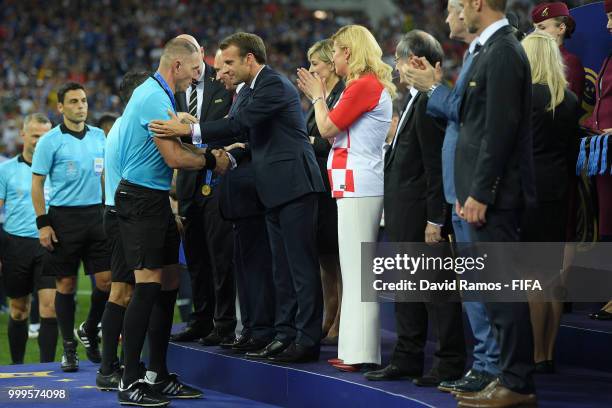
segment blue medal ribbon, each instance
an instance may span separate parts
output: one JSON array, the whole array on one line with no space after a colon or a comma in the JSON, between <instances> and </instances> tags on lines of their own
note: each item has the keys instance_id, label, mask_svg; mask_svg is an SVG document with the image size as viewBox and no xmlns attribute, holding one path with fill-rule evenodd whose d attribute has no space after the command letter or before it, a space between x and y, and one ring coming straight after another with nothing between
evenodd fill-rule
<instances>
[{"instance_id":1,"label":"blue medal ribbon","mask_svg":"<svg viewBox=\"0 0 612 408\"><path fill-rule=\"evenodd\" d=\"M163 77L158 73L160 72L156 72L153 76L157 81L162 88L166 93L170 99L171 103L173 107L174 113L177 113L176 103L173 92L172 91L167 83Z\"/></svg>"},{"instance_id":2,"label":"blue medal ribbon","mask_svg":"<svg viewBox=\"0 0 612 408\"><path fill-rule=\"evenodd\" d=\"M576 165L576 175L579 176L582 172L586 159L586 142L587 138L583 137L581 140L579 153Z\"/></svg>"},{"instance_id":3,"label":"blue medal ribbon","mask_svg":"<svg viewBox=\"0 0 612 408\"><path fill-rule=\"evenodd\" d=\"M599 174L602 175L604 174L607 168L607 160L608 140L608 136L610 135L606 135L604 138L601 157L600 168Z\"/></svg>"},{"instance_id":4,"label":"blue medal ribbon","mask_svg":"<svg viewBox=\"0 0 612 408\"><path fill-rule=\"evenodd\" d=\"M598 167L600 155L602 137L598 135L595 139L595 149L592 155L590 153L589 162L589 176L593 176L597 174L598 172Z\"/></svg>"}]
</instances>

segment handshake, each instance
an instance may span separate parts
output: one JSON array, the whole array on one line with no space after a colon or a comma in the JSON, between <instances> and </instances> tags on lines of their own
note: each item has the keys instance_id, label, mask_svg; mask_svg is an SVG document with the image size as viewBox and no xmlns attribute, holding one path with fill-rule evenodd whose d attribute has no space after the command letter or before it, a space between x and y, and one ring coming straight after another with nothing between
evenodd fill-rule
<instances>
[{"instance_id":1,"label":"handshake","mask_svg":"<svg viewBox=\"0 0 612 408\"><path fill-rule=\"evenodd\" d=\"M228 152L236 148L244 148L247 146L243 143L235 143L220 149L212 149L211 154L215 157L216 161L216 165L214 169L214 173L222 175L228 171L226 170L233 168L236 163ZM206 149L199 149L205 151L201 154L206 154Z\"/></svg>"}]
</instances>

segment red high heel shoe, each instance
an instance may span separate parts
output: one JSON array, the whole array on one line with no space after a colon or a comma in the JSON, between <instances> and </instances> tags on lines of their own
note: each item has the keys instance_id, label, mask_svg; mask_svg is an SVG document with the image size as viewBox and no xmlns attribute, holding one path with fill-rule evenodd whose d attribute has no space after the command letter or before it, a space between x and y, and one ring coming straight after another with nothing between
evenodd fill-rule
<instances>
[{"instance_id":1,"label":"red high heel shoe","mask_svg":"<svg viewBox=\"0 0 612 408\"><path fill-rule=\"evenodd\" d=\"M343 360L338 358L330 358L332 359L328 359L327 362L332 365L338 364L342 364L343 362Z\"/></svg>"}]
</instances>

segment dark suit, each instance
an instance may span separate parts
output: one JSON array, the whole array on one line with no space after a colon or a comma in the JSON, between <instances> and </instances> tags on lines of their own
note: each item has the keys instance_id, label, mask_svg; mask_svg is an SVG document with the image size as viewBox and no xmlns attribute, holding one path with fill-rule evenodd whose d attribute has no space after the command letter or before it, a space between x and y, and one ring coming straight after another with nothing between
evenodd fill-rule
<instances>
[{"instance_id":1,"label":"dark suit","mask_svg":"<svg viewBox=\"0 0 612 408\"><path fill-rule=\"evenodd\" d=\"M579 149L579 129L578 122L581 115L581 109L576 95L571 90L565 90L564 101L552 111L548 110L551 99L549 88L544 84L533 84L532 105L532 127L534 164L537 198L537 206L527 208L523 215L521 231L521 240L527 242L561 242L565 240L570 202L569 198L576 184L575 164Z\"/></svg>"},{"instance_id":2,"label":"dark suit","mask_svg":"<svg viewBox=\"0 0 612 408\"><path fill-rule=\"evenodd\" d=\"M232 268L232 251L231 224L220 217L218 188L214 187L211 195L205 197L201 192L201 186L205 183L203 171L178 170L177 179L177 194L180 215L184 217L185 235L184 247L188 266L192 279L192 284L194 311L192 315L190 325L206 334L214 327L223 334L233 332L236 326L235 303L235 286ZM201 125L208 121L222 118L227 115L232 99L221 83L215 80L215 72L212 67L205 65L203 96L199 118ZM185 93L181 92L176 95L178 111L187 112L189 108ZM187 138L183 141L191 144L191 139Z\"/></svg>"},{"instance_id":3,"label":"dark suit","mask_svg":"<svg viewBox=\"0 0 612 408\"><path fill-rule=\"evenodd\" d=\"M235 158L239 165L224 175L219 188L221 213L224 218L233 221L234 241L234 268L238 295L240 303L241 320L243 325L242 335L266 342L270 341L274 336L274 290L272 275L272 258L265 220L265 210L257 195L255 184L255 176L249 149L235 149L230 152ZM251 90L246 84L240 91L229 112L229 117L233 116L248 104ZM240 142L248 142L248 132L245 132Z\"/></svg>"},{"instance_id":4,"label":"dark suit","mask_svg":"<svg viewBox=\"0 0 612 408\"><path fill-rule=\"evenodd\" d=\"M509 26L505 26L491 36L476 56L467 76L467 83L462 98L460 118L460 132L457 143L455 167L455 183L459 202L464 204L468 196L488 205L485 225L480 228L470 226L469 232L473 242L509 242L518 241L521 208L535 201L531 128L531 74L528 60L523 49ZM487 303L486 308L500 348L501 384L515 392L529 393L534 392L533 373L533 340L527 303Z\"/></svg>"},{"instance_id":5,"label":"dark suit","mask_svg":"<svg viewBox=\"0 0 612 408\"><path fill-rule=\"evenodd\" d=\"M317 236L319 255L333 254L338 255L338 220L336 199L331 196L331 189L327 169L327 164L329 153L331 149L330 140L322 138L317 126L315 116L314 107L311 107L307 115L306 123L308 135L314 137L313 147L317 161L325 187L325 192L319 196L318 205L318 221ZM330 111L338 101L345 87L344 82L340 79L327 97L326 103Z\"/></svg>"},{"instance_id":6,"label":"dark suit","mask_svg":"<svg viewBox=\"0 0 612 408\"><path fill-rule=\"evenodd\" d=\"M222 120L205 123L202 132L204 141L239 137L244 131L248 131L257 194L268 211L266 215L267 226L274 263L274 276L276 300L276 314L275 325L277 339L286 342L294 341L306 347L318 346L321 337L322 323L322 300L320 276L316 246L317 200L316 194L325 191L312 147L309 142L297 89L284 77L265 66L258 74L248 104L233 116Z\"/></svg>"},{"instance_id":7,"label":"dark suit","mask_svg":"<svg viewBox=\"0 0 612 408\"><path fill-rule=\"evenodd\" d=\"M385 189L384 196L385 230L389 240L395 242L424 242L425 230L428 221L441 225L448 224L449 210L443 195L441 154L446 122L432 118L426 114L428 97L425 93L418 93L397 132L395 146L385 154ZM427 337L428 318L434 325L439 342L434 361L432 372L442 379L455 379L463 373L466 357L465 343L463 332L461 304L450 303L396 302L396 316L398 339L391 362L403 370L418 375L422 373L424 362L424 349Z\"/></svg>"}]
</instances>

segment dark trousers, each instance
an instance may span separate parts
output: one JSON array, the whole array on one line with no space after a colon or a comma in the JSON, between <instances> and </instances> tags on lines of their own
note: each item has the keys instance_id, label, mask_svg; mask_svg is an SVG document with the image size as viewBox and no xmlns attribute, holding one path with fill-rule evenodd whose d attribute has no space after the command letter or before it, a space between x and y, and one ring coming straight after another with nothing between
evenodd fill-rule
<instances>
[{"instance_id":1,"label":"dark trousers","mask_svg":"<svg viewBox=\"0 0 612 408\"><path fill-rule=\"evenodd\" d=\"M275 303L274 286L272 274L272 258L266 226L265 216L261 215L234 221L234 259L236 283L240 307L242 323L244 328L242 334L264 341L270 341L275 337L274 326L274 319Z\"/></svg>"},{"instance_id":2,"label":"dark trousers","mask_svg":"<svg viewBox=\"0 0 612 408\"><path fill-rule=\"evenodd\" d=\"M276 316L275 321L276 339L285 342L293 341L306 347L318 347L322 333L323 300L316 242L316 238L318 203L316 194L308 194L286 204L268 211L266 220L273 260L273 271L276 301Z\"/></svg>"},{"instance_id":3,"label":"dark trousers","mask_svg":"<svg viewBox=\"0 0 612 408\"><path fill-rule=\"evenodd\" d=\"M533 348L533 338L528 303L505 303L499 302L497 303L485 303L487 313L500 348L500 355L499 362L501 371L500 380L504 386L516 392L523 393L532 393L536 389L533 380L534 363ZM487 224L480 228L470 227L469 231L473 242L518 242L520 238L519 229L521 217L521 212L517 210L500 210L488 209L486 215Z\"/></svg>"},{"instance_id":4,"label":"dark trousers","mask_svg":"<svg viewBox=\"0 0 612 408\"><path fill-rule=\"evenodd\" d=\"M432 324L434 333L438 342L434 356L434 362L432 368L432 374L436 374L441 378L452 378L461 376L465 367L466 357L466 348L463 327L463 321L461 304L457 302L404 302L398 301L395 306L396 327L398 338L392 357L392 363L415 375L422 375L424 363L424 351L427 339L428 325ZM387 207L385 214L388 221L386 228L386 233L389 240L393 242L423 242L426 223L426 200L417 200L405 202L401 207L397 206Z\"/></svg>"},{"instance_id":5,"label":"dark trousers","mask_svg":"<svg viewBox=\"0 0 612 408\"><path fill-rule=\"evenodd\" d=\"M233 252L232 224L221 218L217 196L215 194L200 204L192 203L186 213L186 219L184 223L185 236L184 249L188 267L191 277L194 310L189 323L192 327L207 333L214 327L222 334L233 332L236 326L236 317L235 304L236 292L232 262Z\"/></svg>"}]
</instances>

